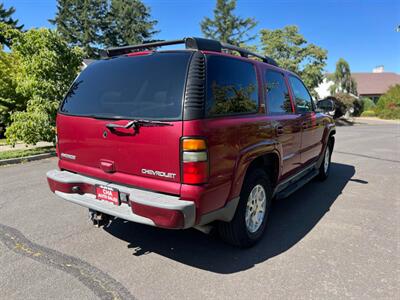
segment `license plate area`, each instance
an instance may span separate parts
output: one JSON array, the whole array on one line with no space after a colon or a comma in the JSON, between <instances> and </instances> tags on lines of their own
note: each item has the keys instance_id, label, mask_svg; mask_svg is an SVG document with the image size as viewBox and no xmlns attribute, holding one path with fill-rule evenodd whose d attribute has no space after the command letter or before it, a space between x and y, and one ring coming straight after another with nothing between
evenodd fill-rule
<instances>
[{"instance_id":1,"label":"license plate area","mask_svg":"<svg viewBox=\"0 0 400 300\"><path fill-rule=\"evenodd\" d=\"M119 191L116 189L111 187L100 185L96 185L96 197L98 200L102 200L110 202L116 205L120 205L119 196Z\"/></svg>"}]
</instances>

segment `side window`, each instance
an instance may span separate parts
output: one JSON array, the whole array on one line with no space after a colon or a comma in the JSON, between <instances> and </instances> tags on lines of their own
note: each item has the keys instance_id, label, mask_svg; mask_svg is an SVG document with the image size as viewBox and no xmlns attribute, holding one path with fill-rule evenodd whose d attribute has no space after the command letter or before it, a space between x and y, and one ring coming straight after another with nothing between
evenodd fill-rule
<instances>
[{"instance_id":1,"label":"side window","mask_svg":"<svg viewBox=\"0 0 400 300\"><path fill-rule=\"evenodd\" d=\"M289 80L294 94L297 111L301 113L313 111L312 99L308 91L304 85L298 78L291 76L289 76Z\"/></svg>"},{"instance_id":2,"label":"side window","mask_svg":"<svg viewBox=\"0 0 400 300\"><path fill-rule=\"evenodd\" d=\"M206 116L230 115L257 112L258 108L258 88L255 69L253 64L236 59L222 56L212 55L207 55L207 88L206 111Z\"/></svg>"},{"instance_id":3,"label":"side window","mask_svg":"<svg viewBox=\"0 0 400 300\"><path fill-rule=\"evenodd\" d=\"M289 94L285 79L283 74L277 71L267 70L265 73L267 106L268 113L273 115L280 114L284 114L293 113Z\"/></svg>"}]
</instances>

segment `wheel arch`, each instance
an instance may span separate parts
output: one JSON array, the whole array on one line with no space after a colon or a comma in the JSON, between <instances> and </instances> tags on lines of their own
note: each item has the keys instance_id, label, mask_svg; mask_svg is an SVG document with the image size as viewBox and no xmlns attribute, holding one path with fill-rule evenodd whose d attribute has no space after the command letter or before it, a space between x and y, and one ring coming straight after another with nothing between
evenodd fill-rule
<instances>
[{"instance_id":1,"label":"wheel arch","mask_svg":"<svg viewBox=\"0 0 400 300\"><path fill-rule=\"evenodd\" d=\"M335 137L334 135L336 134L336 130L334 129L330 131L327 142L329 144L330 141L332 141L331 147L331 151L333 150L335 142Z\"/></svg>"},{"instance_id":2,"label":"wheel arch","mask_svg":"<svg viewBox=\"0 0 400 300\"><path fill-rule=\"evenodd\" d=\"M261 145L255 146L247 151L242 151L241 155L236 164L233 178L233 182L229 199L239 196L246 176L253 170L257 168L260 168L266 171L270 177L271 184L275 187L281 174L282 168L282 148L280 144L273 142L268 145Z\"/></svg>"},{"instance_id":3,"label":"wheel arch","mask_svg":"<svg viewBox=\"0 0 400 300\"><path fill-rule=\"evenodd\" d=\"M323 161L323 155L325 152L325 150L328 145L330 141L332 141L331 146L331 152L333 151L335 140L336 129L334 125L327 127L326 132L324 135L323 142L323 146L316 165L318 169L320 167Z\"/></svg>"},{"instance_id":4,"label":"wheel arch","mask_svg":"<svg viewBox=\"0 0 400 300\"><path fill-rule=\"evenodd\" d=\"M255 169L259 168L264 170L269 175L271 182L272 186L275 187L277 183L280 173L280 166L279 155L275 152L270 152L256 158L250 163L246 171L245 178Z\"/></svg>"}]
</instances>

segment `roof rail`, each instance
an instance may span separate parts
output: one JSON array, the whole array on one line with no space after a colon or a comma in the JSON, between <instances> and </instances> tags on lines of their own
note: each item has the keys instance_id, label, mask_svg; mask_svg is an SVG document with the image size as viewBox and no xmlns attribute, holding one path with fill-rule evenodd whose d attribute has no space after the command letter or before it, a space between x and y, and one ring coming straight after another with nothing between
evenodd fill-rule
<instances>
[{"instance_id":1,"label":"roof rail","mask_svg":"<svg viewBox=\"0 0 400 300\"><path fill-rule=\"evenodd\" d=\"M267 56L263 56L256 53L250 51L246 49L229 44L221 42L221 45L223 49L225 49L238 52L242 57L254 56L255 57L260 59L264 62L275 66L278 66L278 63L273 59Z\"/></svg>"},{"instance_id":2,"label":"roof rail","mask_svg":"<svg viewBox=\"0 0 400 300\"><path fill-rule=\"evenodd\" d=\"M264 62L275 66L279 66L278 65L275 60L269 57L260 55L243 48L226 43L210 39L192 37L188 37L183 39L177 40L164 41L152 42L143 44L126 46L106 49L99 52L102 57L111 57L126 54L137 51L141 51L158 47L172 45L180 44L184 44L186 49L190 49L199 50L220 52L224 49L238 52L240 56L244 57L253 56L260 59Z\"/></svg>"}]
</instances>

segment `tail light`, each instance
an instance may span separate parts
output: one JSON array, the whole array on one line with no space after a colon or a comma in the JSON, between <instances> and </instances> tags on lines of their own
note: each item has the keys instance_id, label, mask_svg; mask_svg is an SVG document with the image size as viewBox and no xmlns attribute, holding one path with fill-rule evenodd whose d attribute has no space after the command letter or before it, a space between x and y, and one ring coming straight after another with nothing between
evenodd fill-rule
<instances>
[{"instance_id":1,"label":"tail light","mask_svg":"<svg viewBox=\"0 0 400 300\"><path fill-rule=\"evenodd\" d=\"M202 184L208 181L209 168L207 147L204 139L192 138L186 138L182 140L182 182L186 184Z\"/></svg>"}]
</instances>

